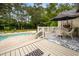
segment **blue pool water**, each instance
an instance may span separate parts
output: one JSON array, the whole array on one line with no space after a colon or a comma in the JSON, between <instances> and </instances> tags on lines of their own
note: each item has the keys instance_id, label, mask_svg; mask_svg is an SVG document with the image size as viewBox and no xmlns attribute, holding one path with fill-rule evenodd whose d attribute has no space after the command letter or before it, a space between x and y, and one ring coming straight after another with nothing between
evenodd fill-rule
<instances>
[{"instance_id":1,"label":"blue pool water","mask_svg":"<svg viewBox=\"0 0 79 59\"><path fill-rule=\"evenodd\" d=\"M3 36L0 36L0 41L5 39L9 37L20 36L29 36L33 34L34 33L18 33L16 34L11 34Z\"/></svg>"}]
</instances>

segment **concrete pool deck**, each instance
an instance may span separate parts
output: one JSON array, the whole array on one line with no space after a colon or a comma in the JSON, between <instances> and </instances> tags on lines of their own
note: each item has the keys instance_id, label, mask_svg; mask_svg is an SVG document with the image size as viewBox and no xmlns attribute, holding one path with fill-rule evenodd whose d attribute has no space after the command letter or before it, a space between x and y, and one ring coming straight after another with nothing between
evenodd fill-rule
<instances>
[{"instance_id":1,"label":"concrete pool deck","mask_svg":"<svg viewBox=\"0 0 79 59\"><path fill-rule=\"evenodd\" d=\"M28 42L32 41L34 37L35 36L31 35L29 36L16 36L10 37L5 40L0 41L0 52L5 51L3 50L7 50L11 48L15 48L17 46L21 46L19 45L23 44L27 42L28 45ZM18 32L20 33L35 33L35 31L29 31L31 32ZM13 33L9 33L5 34L2 35L8 35L13 34ZM17 33L18 33L17 31L16 34ZM14 34L15 34L15 33L14 33Z\"/></svg>"}]
</instances>

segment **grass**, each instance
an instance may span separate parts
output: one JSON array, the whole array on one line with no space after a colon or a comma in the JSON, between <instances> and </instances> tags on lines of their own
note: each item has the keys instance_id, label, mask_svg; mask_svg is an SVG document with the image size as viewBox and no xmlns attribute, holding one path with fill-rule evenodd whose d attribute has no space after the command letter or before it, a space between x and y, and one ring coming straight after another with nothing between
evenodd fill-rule
<instances>
[{"instance_id":1,"label":"grass","mask_svg":"<svg viewBox=\"0 0 79 59\"><path fill-rule=\"evenodd\" d=\"M21 30L15 30L3 31L5 30L0 31L2 33L8 33L19 32L23 32L32 31L36 31L36 29L25 29Z\"/></svg>"}]
</instances>

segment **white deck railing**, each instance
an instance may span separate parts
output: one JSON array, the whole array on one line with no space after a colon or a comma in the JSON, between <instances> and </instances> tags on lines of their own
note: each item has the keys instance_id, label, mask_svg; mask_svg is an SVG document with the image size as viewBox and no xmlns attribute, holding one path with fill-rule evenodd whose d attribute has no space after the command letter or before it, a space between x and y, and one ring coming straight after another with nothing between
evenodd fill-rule
<instances>
[{"instance_id":1,"label":"white deck railing","mask_svg":"<svg viewBox=\"0 0 79 59\"><path fill-rule=\"evenodd\" d=\"M57 30L59 28L57 27L42 27L38 26L37 28L37 32L41 31L42 32L42 36L45 37L45 34L46 32L51 33Z\"/></svg>"},{"instance_id":2,"label":"white deck railing","mask_svg":"<svg viewBox=\"0 0 79 59\"><path fill-rule=\"evenodd\" d=\"M41 30L39 31L35 34L35 39L36 39L42 36L43 34L42 35L43 32Z\"/></svg>"},{"instance_id":3,"label":"white deck railing","mask_svg":"<svg viewBox=\"0 0 79 59\"><path fill-rule=\"evenodd\" d=\"M58 28L56 27L42 27L38 26L37 29L38 33L41 29L41 31L45 31L49 32L54 30Z\"/></svg>"}]
</instances>

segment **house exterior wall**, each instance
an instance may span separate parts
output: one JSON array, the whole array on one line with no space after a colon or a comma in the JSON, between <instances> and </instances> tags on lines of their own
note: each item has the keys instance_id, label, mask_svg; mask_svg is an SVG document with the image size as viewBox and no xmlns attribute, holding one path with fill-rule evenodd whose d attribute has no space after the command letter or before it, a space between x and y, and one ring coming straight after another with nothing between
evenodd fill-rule
<instances>
[{"instance_id":1,"label":"house exterior wall","mask_svg":"<svg viewBox=\"0 0 79 59\"><path fill-rule=\"evenodd\" d=\"M69 22L72 26L73 27L78 27L79 29L79 18L75 18L77 19L69 20L68 19L68 24ZM63 26L65 24L67 24L67 20L65 21L58 21L58 27Z\"/></svg>"},{"instance_id":2,"label":"house exterior wall","mask_svg":"<svg viewBox=\"0 0 79 59\"><path fill-rule=\"evenodd\" d=\"M69 20L68 19L68 23L72 24L71 25L71 27L75 28L79 28L79 23L79 18L75 18L77 19ZM58 21L58 27L63 27L64 24L67 24L67 20L65 21ZM77 34L79 37L79 29L78 30ZM75 33L74 34L75 36Z\"/></svg>"},{"instance_id":3,"label":"house exterior wall","mask_svg":"<svg viewBox=\"0 0 79 59\"><path fill-rule=\"evenodd\" d=\"M58 21L58 27L60 27L62 23L61 21Z\"/></svg>"},{"instance_id":4,"label":"house exterior wall","mask_svg":"<svg viewBox=\"0 0 79 59\"><path fill-rule=\"evenodd\" d=\"M78 27L79 29L79 18L73 19L73 20L72 24L73 22L73 27Z\"/></svg>"}]
</instances>

